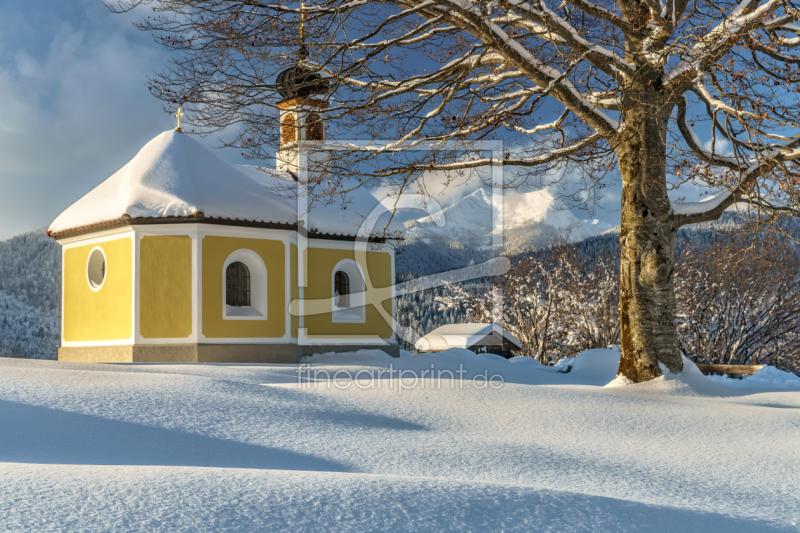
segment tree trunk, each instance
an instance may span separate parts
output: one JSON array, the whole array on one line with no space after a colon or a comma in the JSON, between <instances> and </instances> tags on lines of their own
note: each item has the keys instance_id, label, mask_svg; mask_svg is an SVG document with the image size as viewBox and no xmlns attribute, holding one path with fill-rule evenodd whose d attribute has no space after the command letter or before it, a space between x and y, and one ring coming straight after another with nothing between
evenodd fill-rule
<instances>
[{"instance_id":1,"label":"tree trunk","mask_svg":"<svg viewBox=\"0 0 800 533\"><path fill-rule=\"evenodd\" d=\"M643 87L641 91L630 91L623 119L625 139L617 148L623 185L620 238L621 252L620 297L621 329L621 355L619 373L635 382L648 381L663 374L659 363L664 365L673 373L681 372L682 365L675 322L676 304L673 282L675 260L674 237L677 228L671 210L666 187L666 140L667 122L671 108L653 82Z\"/></svg>"}]
</instances>

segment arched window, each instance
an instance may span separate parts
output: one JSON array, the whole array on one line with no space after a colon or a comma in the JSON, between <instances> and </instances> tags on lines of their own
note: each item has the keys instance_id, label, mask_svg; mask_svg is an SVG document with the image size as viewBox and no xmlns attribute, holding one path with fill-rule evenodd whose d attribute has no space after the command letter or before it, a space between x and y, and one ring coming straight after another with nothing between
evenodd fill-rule
<instances>
[{"instance_id":1,"label":"arched window","mask_svg":"<svg viewBox=\"0 0 800 533\"><path fill-rule=\"evenodd\" d=\"M334 278L334 294L335 304L339 309L349 308L350 285L349 278L345 272L341 271L336 271Z\"/></svg>"},{"instance_id":2,"label":"arched window","mask_svg":"<svg viewBox=\"0 0 800 533\"><path fill-rule=\"evenodd\" d=\"M335 265L331 272L331 282L333 298L332 313L332 323L364 323L366 312L366 287L364 274L360 266L353 259L344 259Z\"/></svg>"},{"instance_id":3,"label":"arched window","mask_svg":"<svg viewBox=\"0 0 800 533\"><path fill-rule=\"evenodd\" d=\"M294 115L288 112L284 117L281 126L281 143L288 143L292 142L296 140L295 126L295 122Z\"/></svg>"},{"instance_id":4,"label":"arched window","mask_svg":"<svg viewBox=\"0 0 800 533\"><path fill-rule=\"evenodd\" d=\"M267 289L267 270L263 260L258 254L248 249L239 249L230 254L223 263L219 274L221 278L222 314L223 320L266 320L268 308Z\"/></svg>"},{"instance_id":5,"label":"arched window","mask_svg":"<svg viewBox=\"0 0 800 533\"><path fill-rule=\"evenodd\" d=\"M250 274L249 270L245 264L237 261L229 264L226 270L226 304L235 307L251 306Z\"/></svg>"},{"instance_id":6,"label":"arched window","mask_svg":"<svg viewBox=\"0 0 800 533\"><path fill-rule=\"evenodd\" d=\"M322 141L324 136L323 122L317 113L312 112L308 114L306 122L306 139L314 141Z\"/></svg>"}]
</instances>

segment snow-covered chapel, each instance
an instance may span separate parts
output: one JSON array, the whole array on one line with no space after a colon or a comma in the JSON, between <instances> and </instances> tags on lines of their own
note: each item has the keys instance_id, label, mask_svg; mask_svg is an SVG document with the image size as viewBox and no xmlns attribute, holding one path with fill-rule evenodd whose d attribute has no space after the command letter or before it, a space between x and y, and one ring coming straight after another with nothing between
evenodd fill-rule
<instances>
[{"instance_id":1,"label":"snow-covered chapel","mask_svg":"<svg viewBox=\"0 0 800 533\"><path fill-rule=\"evenodd\" d=\"M318 111L324 102L314 99L315 91L301 67L295 66L280 74L281 144L274 173L226 162L179 129L164 132L147 143L132 160L58 216L47 232L62 245L63 268L62 329L58 360L93 362L217 362L296 363L305 355L322 351L343 351L369 347L379 348L395 356L400 352L394 336L394 249L390 241L356 239L360 227L382 213L377 200L366 191L358 189L348 197L348 210L339 203L313 202L304 211L299 201L279 192L298 181L301 147L322 141L324 130ZM389 232L401 232L403 227L394 222Z\"/></svg>"}]
</instances>

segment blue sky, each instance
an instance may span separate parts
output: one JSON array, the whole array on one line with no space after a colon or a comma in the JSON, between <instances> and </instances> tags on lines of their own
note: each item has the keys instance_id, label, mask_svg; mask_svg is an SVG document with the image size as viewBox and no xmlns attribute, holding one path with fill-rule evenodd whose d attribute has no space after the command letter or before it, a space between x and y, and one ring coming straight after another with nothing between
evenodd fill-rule
<instances>
[{"instance_id":1,"label":"blue sky","mask_svg":"<svg viewBox=\"0 0 800 533\"><path fill-rule=\"evenodd\" d=\"M162 103L149 95L146 85L146 77L167 63L168 55L149 35L133 28L131 23L145 14L144 10L124 15L112 14L97 0L36 0L24 1L0 0L0 240L50 224L58 214L129 161L147 141L175 125L175 119L162 108ZM603 210L595 213L596 217L614 225L618 223L619 187L604 190ZM217 154L232 162L244 162L235 150L221 151ZM474 186L460 191L448 191L444 204L472 191ZM212 137L199 140L211 147L219 145ZM576 211L578 218L587 218L589 214Z\"/></svg>"},{"instance_id":2,"label":"blue sky","mask_svg":"<svg viewBox=\"0 0 800 533\"><path fill-rule=\"evenodd\" d=\"M49 224L58 213L112 173L156 132L169 128L169 116L145 93L144 76L154 65L163 63L160 50L148 42L149 38L130 27L130 20L110 14L99 1L78 0L69 2L46 0L23 2L0 0L0 239Z\"/></svg>"},{"instance_id":3,"label":"blue sky","mask_svg":"<svg viewBox=\"0 0 800 533\"><path fill-rule=\"evenodd\" d=\"M97 0L33 0L25 2L0 0L0 240L49 224L60 212L126 163L149 139L174 126L174 119L163 110L160 102L149 96L145 83L148 74L165 63L167 57L148 35L132 28L136 15L113 15Z\"/></svg>"}]
</instances>

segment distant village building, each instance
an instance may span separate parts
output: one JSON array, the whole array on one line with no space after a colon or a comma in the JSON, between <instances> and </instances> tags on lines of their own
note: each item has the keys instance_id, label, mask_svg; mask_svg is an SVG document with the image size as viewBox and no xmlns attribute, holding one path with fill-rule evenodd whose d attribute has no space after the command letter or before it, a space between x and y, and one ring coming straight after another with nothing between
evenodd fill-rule
<instances>
[{"instance_id":1,"label":"distant village building","mask_svg":"<svg viewBox=\"0 0 800 533\"><path fill-rule=\"evenodd\" d=\"M356 233L379 202L361 188L350 195L347 211L338 205L316 201L307 212L307 224L298 231L298 201L276 191L298 184L300 144L322 141L324 128L318 113L325 103L314 99L315 86L299 66L278 75L284 100L279 103L282 137L275 173L268 174L253 167L226 163L179 128L157 135L125 166L61 214L47 232L63 246L62 331L58 360L94 362L230 362L297 363L302 356L321 351L342 351L371 347L396 355L400 352L393 333L395 264L393 245L374 240L362 254L355 251ZM395 222L388 230L401 232L403 227Z\"/></svg>"},{"instance_id":2,"label":"distant village building","mask_svg":"<svg viewBox=\"0 0 800 533\"><path fill-rule=\"evenodd\" d=\"M521 341L498 325L487 323L464 323L462 324L450 324L439 327L418 340L415 345L416 349L422 352L435 352L447 350L453 348L461 348L470 350L476 353L492 353L508 358L512 357L514 352L522 349Z\"/></svg>"}]
</instances>

